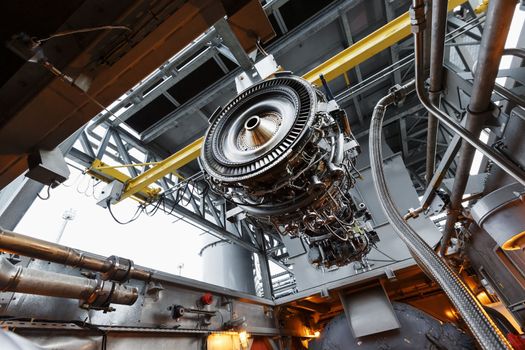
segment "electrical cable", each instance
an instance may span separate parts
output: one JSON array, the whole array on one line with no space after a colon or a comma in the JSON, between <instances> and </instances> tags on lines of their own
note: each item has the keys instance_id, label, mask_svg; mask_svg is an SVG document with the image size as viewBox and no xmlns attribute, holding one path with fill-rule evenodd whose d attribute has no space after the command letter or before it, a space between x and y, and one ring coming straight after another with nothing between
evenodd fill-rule
<instances>
[{"instance_id":1,"label":"electrical cable","mask_svg":"<svg viewBox=\"0 0 525 350\"><path fill-rule=\"evenodd\" d=\"M256 46L261 52L264 56L269 56L268 52L262 47L260 38L259 37L256 41Z\"/></svg>"},{"instance_id":2,"label":"electrical cable","mask_svg":"<svg viewBox=\"0 0 525 350\"><path fill-rule=\"evenodd\" d=\"M38 198L40 198L42 200L49 200L50 198L50 192L51 186L49 186L51 185L47 186L47 197L43 197L39 194L41 193L37 193Z\"/></svg>"},{"instance_id":3,"label":"electrical cable","mask_svg":"<svg viewBox=\"0 0 525 350\"><path fill-rule=\"evenodd\" d=\"M114 220L118 223L122 225L125 225L130 223L136 220L140 217L140 215L144 209L142 205L138 205L137 209L132 218L125 222L121 221L115 217L114 213L112 212L111 205L111 201L109 198L106 203L107 203L107 207L110 214Z\"/></svg>"},{"instance_id":4,"label":"electrical cable","mask_svg":"<svg viewBox=\"0 0 525 350\"><path fill-rule=\"evenodd\" d=\"M395 259L390 256L377 248L377 246L373 245L372 247L381 254L388 258L389 259L391 260L389 261L395 262L399 262L400 260Z\"/></svg>"},{"instance_id":5,"label":"electrical cable","mask_svg":"<svg viewBox=\"0 0 525 350\"><path fill-rule=\"evenodd\" d=\"M82 33L105 30L121 30L132 31L129 27L121 25L105 25L107 26L102 26L86 28L71 30L59 32L51 35L45 38L39 39L32 39L39 45L49 40L54 38L72 35Z\"/></svg>"},{"instance_id":6,"label":"electrical cable","mask_svg":"<svg viewBox=\"0 0 525 350\"><path fill-rule=\"evenodd\" d=\"M102 180L100 180L96 183L94 183L92 188L93 188L92 194L94 199L98 201L100 198L103 190L102 190L97 194L99 195L95 194L95 187L102 183Z\"/></svg>"},{"instance_id":7,"label":"electrical cable","mask_svg":"<svg viewBox=\"0 0 525 350\"><path fill-rule=\"evenodd\" d=\"M153 216L156 214L160 207L164 202L164 197L162 196L160 197L159 197L154 205L153 204L154 202L147 203L143 205L143 209L147 216ZM153 205L153 210L152 208L149 212L147 209L147 206L149 205Z\"/></svg>"},{"instance_id":8,"label":"electrical cable","mask_svg":"<svg viewBox=\"0 0 525 350\"><path fill-rule=\"evenodd\" d=\"M83 190L82 187L85 180L85 177L83 177L78 183L76 187L76 189L77 193L82 194L86 194L89 188L90 180L88 176L87 184Z\"/></svg>"},{"instance_id":9,"label":"electrical cable","mask_svg":"<svg viewBox=\"0 0 525 350\"><path fill-rule=\"evenodd\" d=\"M399 262L397 261L390 260L378 259L374 259L368 258L365 260L372 262L383 262L388 263Z\"/></svg>"},{"instance_id":10,"label":"electrical cable","mask_svg":"<svg viewBox=\"0 0 525 350\"><path fill-rule=\"evenodd\" d=\"M229 240L225 239L220 239L220 240L210 243L206 245L199 251L198 255L201 256L206 249L214 247L219 244L224 243L231 243Z\"/></svg>"}]
</instances>

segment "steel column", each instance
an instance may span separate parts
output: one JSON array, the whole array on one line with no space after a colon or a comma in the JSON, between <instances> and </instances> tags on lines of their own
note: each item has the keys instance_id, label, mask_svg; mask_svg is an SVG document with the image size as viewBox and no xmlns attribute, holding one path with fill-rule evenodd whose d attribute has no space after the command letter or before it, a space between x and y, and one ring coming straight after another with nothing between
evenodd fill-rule
<instances>
[{"instance_id":1,"label":"steel column","mask_svg":"<svg viewBox=\"0 0 525 350\"><path fill-rule=\"evenodd\" d=\"M432 6L431 35L432 44L430 48L430 67L429 84L430 100L433 105L439 108L440 93L442 89L442 76L444 52L445 33L447 18L447 0L434 0ZM428 118L426 172L425 180L427 184L431 181L435 167L436 145L437 140L438 120L430 112Z\"/></svg>"}]
</instances>

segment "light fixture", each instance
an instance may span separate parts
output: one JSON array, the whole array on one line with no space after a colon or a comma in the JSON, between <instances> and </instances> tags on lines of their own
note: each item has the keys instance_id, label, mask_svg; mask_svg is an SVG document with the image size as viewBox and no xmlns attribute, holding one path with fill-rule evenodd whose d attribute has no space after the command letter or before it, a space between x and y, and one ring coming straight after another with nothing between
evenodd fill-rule
<instances>
[{"instance_id":1,"label":"light fixture","mask_svg":"<svg viewBox=\"0 0 525 350\"><path fill-rule=\"evenodd\" d=\"M247 349L248 347L248 338L249 336L247 332L246 331L242 331L240 332L239 333L239 338L241 345L243 349Z\"/></svg>"}]
</instances>

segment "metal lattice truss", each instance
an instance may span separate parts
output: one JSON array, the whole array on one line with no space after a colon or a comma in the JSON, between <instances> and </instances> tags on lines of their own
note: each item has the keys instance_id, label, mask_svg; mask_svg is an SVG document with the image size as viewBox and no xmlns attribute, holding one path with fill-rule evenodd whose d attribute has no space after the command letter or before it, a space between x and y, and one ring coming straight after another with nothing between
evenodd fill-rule
<instances>
[{"instance_id":1,"label":"metal lattice truss","mask_svg":"<svg viewBox=\"0 0 525 350\"><path fill-rule=\"evenodd\" d=\"M201 137L207 125L207 117L215 107L235 95L232 79L243 71L253 69L253 54L245 53L226 22L222 20L187 47L146 78L137 86L99 115L85 128L68 157L84 167L91 169L90 173L107 182L116 179L124 182L141 175L169 156L184 151L184 145ZM293 268L287 264L287 252L280 237L271 231L263 232L244 219L241 211L205 189L206 185L200 180L194 158L134 194L137 199L144 200L149 191L165 193L164 204L169 212L192 222L219 239L234 243L256 254L261 265L262 282L265 295L288 293L294 287ZM264 9L275 21L281 33L280 37L265 48L281 64L286 64L297 74L303 74L343 49L350 47L374 30L392 22L398 14L405 12L410 2L404 1L401 5L385 0L365 1L336 1L292 29L280 11L288 0L275 0L264 3ZM367 135L372 108L393 84L400 84L413 76L412 39L391 41L387 48L345 71L330 83L338 101L351 118L355 134L358 139ZM467 2L462 14L449 17L446 55L447 93L440 106L447 112L460 120L465 110L473 64L482 33L483 14L477 15ZM425 161L427 113L413 96L385 118L385 135L387 142L394 152L400 152L419 192L423 194L426 188ZM220 67L224 76L182 104L169 91L211 59ZM132 129L126 122L160 96L164 96L173 106L174 110L141 132ZM449 177L454 175L454 145L452 133L440 125L438 133L437 160L451 166L443 169ZM309 56L300 48L310 42L322 46L322 39L334 33L337 35L339 45L328 52L317 52ZM349 16L349 11L363 11L365 17L375 18L374 13L383 14L377 21L371 20L362 32L353 33L352 28L354 15ZM97 160L114 166L137 164L98 173L93 166ZM500 86L499 94L508 99L510 95L518 104L523 103L518 94ZM281 267L283 272L270 277L268 260ZM186 135L184 130L197 123L203 124L191 135ZM170 144L173 135L181 137ZM184 193L176 192L184 187Z\"/></svg>"}]
</instances>

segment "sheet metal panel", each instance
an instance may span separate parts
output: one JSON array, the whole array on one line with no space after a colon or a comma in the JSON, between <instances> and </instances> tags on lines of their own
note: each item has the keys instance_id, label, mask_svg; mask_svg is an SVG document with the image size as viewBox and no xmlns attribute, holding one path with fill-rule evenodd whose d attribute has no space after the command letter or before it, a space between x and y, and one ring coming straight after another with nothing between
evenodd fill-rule
<instances>
[{"instance_id":1,"label":"sheet metal panel","mask_svg":"<svg viewBox=\"0 0 525 350\"><path fill-rule=\"evenodd\" d=\"M351 293L340 293L340 298L349 324L355 338L361 337L382 332L400 328L400 324L389 300L382 286L377 286Z\"/></svg>"}]
</instances>

